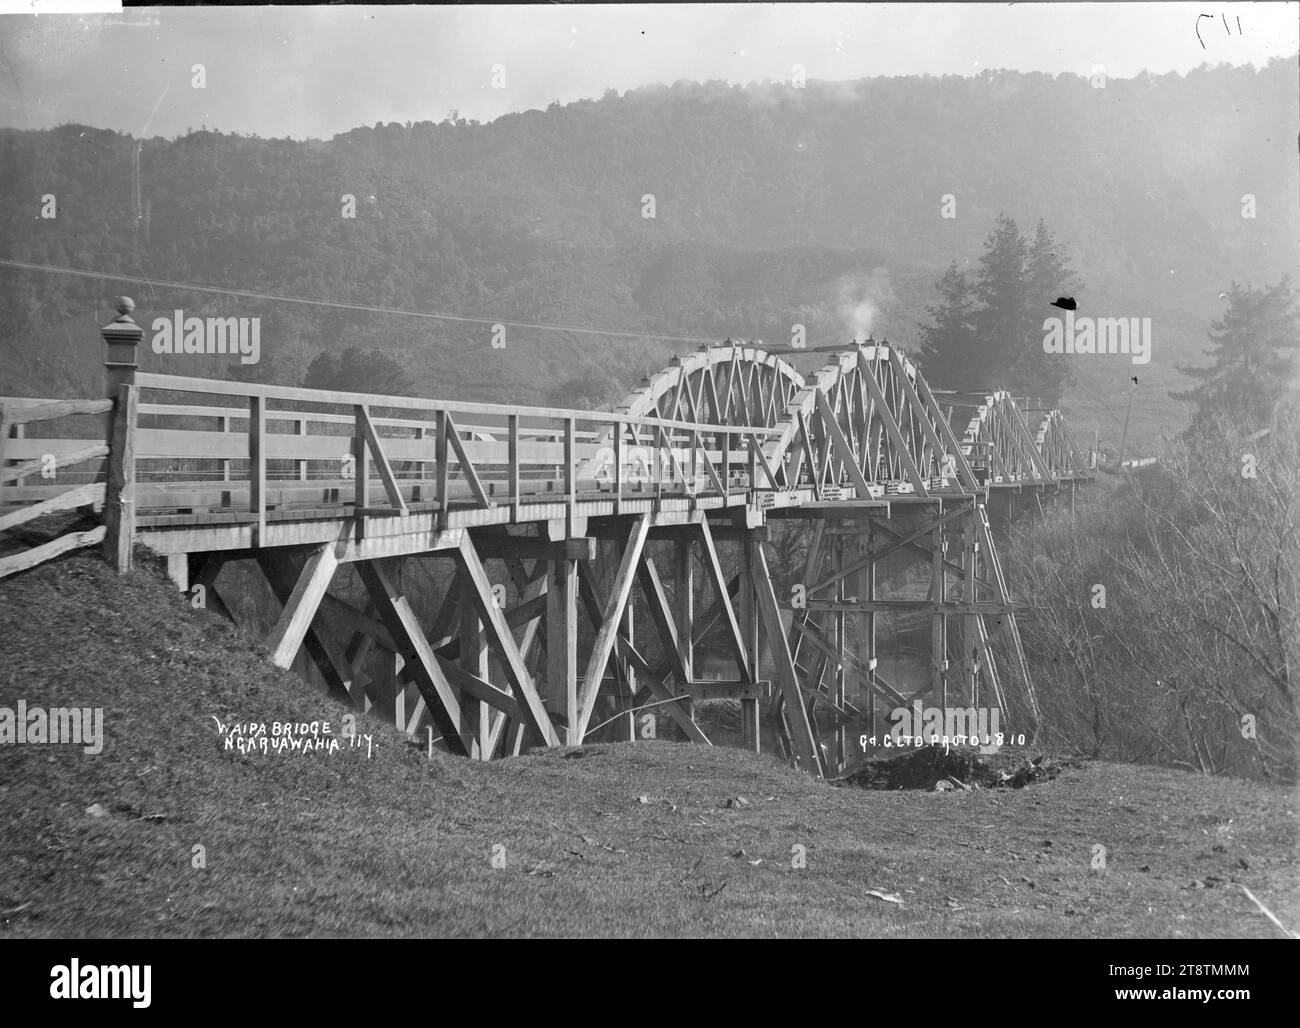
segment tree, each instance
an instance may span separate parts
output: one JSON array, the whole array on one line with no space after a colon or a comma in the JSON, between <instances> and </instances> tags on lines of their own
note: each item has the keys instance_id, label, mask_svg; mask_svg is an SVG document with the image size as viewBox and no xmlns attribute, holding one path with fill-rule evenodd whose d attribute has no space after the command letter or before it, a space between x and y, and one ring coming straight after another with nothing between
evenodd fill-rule
<instances>
[{"instance_id":1,"label":"tree","mask_svg":"<svg viewBox=\"0 0 1300 1028\"><path fill-rule=\"evenodd\" d=\"M1189 391L1171 394L1177 399L1196 403L1193 428L1199 427L1218 412L1256 428L1267 424L1281 397L1294 389L1295 351L1300 342L1300 315L1297 311L1297 293L1285 277L1275 285L1257 289L1233 283L1228 294L1228 307L1222 318L1212 323L1209 335L1212 345L1206 354L1214 361L1209 367L1179 369L1200 384Z\"/></svg>"},{"instance_id":2,"label":"tree","mask_svg":"<svg viewBox=\"0 0 1300 1028\"><path fill-rule=\"evenodd\" d=\"M551 387L545 395L544 404L549 407L579 410L597 410L608 404L611 397L618 395L621 387L607 376L594 368L583 373L573 376Z\"/></svg>"},{"instance_id":3,"label":"tree","mask_svg":"<svg viewBox=\"0 0 1300 1028\"><path fill-rule=\"evenodd\" d=\"M1012 378L1017 388L1030 395L1041 397L1052 407L1059 401L1064 385L1072 380L1070 364L1059 354L1050 354L1044 351L1042 343L1044 317L1055 309L1049 305L1060 296L1072 297L1080 288L1079 278L1041 218L1036 227L1034 240L1029 249L1026 270L1027 319L1026 330L1029 338L1012 365Z\"/></svg>"},{"instance_id":4,"label":"tree","mask_svg":"<svg viewBox=\"0 0 1300 1028\"><path fill-rule=\"evenodd\" d=\"M965 273L959 271L954 260L937 285L940 295L941 304L925 308L934 324L921 326L921 353L928 382L948 389L968 386L976 381L980 360L974 323L975 315L973 287Z\"/></svg>"},{"instance_id":5,"label":"tree","mask_svg":"<svg viewBox=\"0 0 1300 1028\"><path fill-rule=\"evenodd\" d=\"M1032 244L1024 239L1014 220L1002 213L988 237L975 274L968 276L952 264L937 285L941 303L926 309L933 323L922 326L922 350L929 380L946 388L990 388L1004 386L1056 403L1070 377L1070 367L1059 356L1043 352L1043 311L1054 298L1078 290L1078 279L1046 225L1040 219Z\"/></svg>"},{"instance_id":6,"label":"tree","mask_svg":"<svg viewBox=\"0 0 1300 1028\"><path fill-rule=\"evenodd\" d=\"M312 360L302 384L308 388L390 395L411 395L412 390L403 367L384 351L376 349L364 351L357 347L350 347L340 355L332 352L322 353Z\"/></svg>"},{"instance_id":7,"label":"tree","mask_svg":"<svg viewBox=\"0 0 1300 1028\"><path fill-rule=\"evenodd\" d=\"M1279 403L1267 431L1257 431L1221 410L1207 414L1200 433L1174 441L1153 467L1127 477L1118 489L1097 483L1075 511L1065 508L1017 535L1005 568L1018 602L1034 613L1022 623L1025 652L1043 704L1045 741L1110 760L1153 762L1201 771L1296 781L1300 712L1294 670L1300 663L1300 533L1294 499L1300 492L1300 413Z\"/></svg>"},{"instance_id":8,"label":"tree","mask_svg":"<svg viewBox=\"0 0 1300 1028\"><path fill-rule=\"evenodd\" d=\"M1011 374L1029 340L1024 335L1030 311L1026 273L1029 249L1014 220L1000 213L994 228L986 240L975 281L975 296L980 305L974 319L983 373L974 382L979 385L1010 385Z\"/></svg>"}]
</instances>

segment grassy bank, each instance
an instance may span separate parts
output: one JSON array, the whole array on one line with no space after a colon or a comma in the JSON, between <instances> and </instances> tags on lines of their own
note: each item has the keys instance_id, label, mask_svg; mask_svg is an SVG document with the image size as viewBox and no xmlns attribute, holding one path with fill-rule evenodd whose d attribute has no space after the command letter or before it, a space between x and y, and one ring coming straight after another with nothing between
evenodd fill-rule
<instances>
[{"instance_id":1,"label":"grassy bank","mask_svg":"<svg viewBox=\"0 0 1300 1028\"><path fill-rule=\"evenodd\" d=\"M260 648L212 613L191 610L163 577L148 568L117 579L90 553L53 562L0 584L0 705L104 707L105 746L97 756L72 746L0 746L0 936L595 935L1024 936L1280 936L1238 886L1243 883L1292 928L1300 927L1295 792L1157 769L1091 763L1021 790L874 791L814 782L766 757L668 742L592 746L481 765L424 751L384 724L358 719L371 744L326 751L242 754L225 748L215 722L329 721L337 738L344 711L264 661ZM1098 845L1106 847L1106 869L1092 868Z\"/></svg>"}]
</instances>

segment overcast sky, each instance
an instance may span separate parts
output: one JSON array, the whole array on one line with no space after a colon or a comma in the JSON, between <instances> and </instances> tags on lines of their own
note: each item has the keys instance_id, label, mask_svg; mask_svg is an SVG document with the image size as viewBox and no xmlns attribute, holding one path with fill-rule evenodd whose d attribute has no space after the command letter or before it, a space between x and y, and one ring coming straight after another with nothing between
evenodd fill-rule
<instances>
[{"instance_id":1,"label":"overcast sky","mask_svg":"<svg viewBox=\"0 0 1300 1028\"><path fill-rule=\"evenodd\" d=\"M946 3L897 5L665 5L623 6L232 8L134 10L106 15L0 15L0 125L35 129L73 122L139 134L173 136L201 126L270 137L324 137L379 121L441 121L452 109L477 120L659 82L720 79L741 84L768 79L789 81L793 64L803 65L809 79L846 80L880 75L973 74L990 67L1087 75L1099 64L1111 78L1191 69L1203 63L1263 64L1275 56L1291 57L1300 49L1299 8L1296 3L1183 3L976 5ZM194 88L192 67L204 65L205 88ZM492 84L496 65L504 69L504 89Z\"/></svg>"}]
</instances>

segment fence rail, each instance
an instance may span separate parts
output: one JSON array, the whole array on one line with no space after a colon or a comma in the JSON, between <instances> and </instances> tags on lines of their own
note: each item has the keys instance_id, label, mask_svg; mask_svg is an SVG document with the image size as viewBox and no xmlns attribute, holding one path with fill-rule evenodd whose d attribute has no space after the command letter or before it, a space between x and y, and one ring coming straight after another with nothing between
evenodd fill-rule
<instances>
[{"instance_id":1,"label":"fence rail","mask_svg":"<svg viewBox=\"0 0 1300 1028\"><path fill-rule=\"evenodd\" d=\"M109 400L61 400L0 397L0 532L8 532L50 514L82 509L103 511L106 493L106 483L94 480L103 472L98 466L87 471L83 465L104 461L110 449L102 440L69 441L49 438L29 438L24 430L28 425L78 416L107 414L114 406ZM105 539L106 529L101 525L87 531L68 533L45 543L0 556L0 580L76 548L94 545ZM33 476L55 484L34 488L25 486L25 479ZM65 473L72 468L80 469L72 474Z\"/></svg>"}]
</instances>

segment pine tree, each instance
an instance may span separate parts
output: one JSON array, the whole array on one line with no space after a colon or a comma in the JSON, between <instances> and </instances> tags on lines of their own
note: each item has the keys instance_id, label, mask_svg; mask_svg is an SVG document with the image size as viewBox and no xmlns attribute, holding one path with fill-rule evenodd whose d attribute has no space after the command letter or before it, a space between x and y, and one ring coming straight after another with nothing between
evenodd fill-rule
<instances>
[{"instance_id":1,"label":"pine tree","mask_svg":"<svg viewBox=\"0 0 1300 1028\"><path fill-rule=\"evenodd\" d=\"M1012 368L1012 379L1017 390L1044 399L1052 407L1059 401L1064 386L1072 380L1071 366L1064 355L1045 353L1042 346L1044 318L1061 313L1050 304L1060 296L1073 297L1080 287L1079 279L1044 223L1040 218L1028 255L1026 276L1027 318L1025 329L1027 343L1020 351Z\"/></svg>"},{"instance_id":2,"label":"pine tree","mask_svg":"<svg viewBox=\"0 0 1300 1028\"><path fill-rule=\"evenodd\" d=\"M1295 390L1296 350L1300 342L1300 315L1297 311L1297 292L1286 277L1275 285L1257 289L1233 283L1228 293L1228 308L1221 318L1212 323L1209 337L1212 344L1207 354L1214 362L1208 367L1178 369L1201 384L1188 391L1171 394L1177 399L1194 402L1198 407L1192 426L1220 412L1255 428L1267 423L1279 399Z\"/></svg>"},{"instance_id":3,"label":"pine tree","mask_svg":"<svg viewBox=\"0 0 1300 1028\"><path fill-rule=\"evenodd\" d=\"M965 273L959 271L954 260L937 285L941 300L939 306L929 306L925 309L934 324L920 326L920 346L927 379L931 384L945 388L959 388L972 382L980 361L976 346L975 313L973 287Z\"/></svg>"},{"instance_id":4,"label":"pine tree","mask_svg":"<svg viewBox=\"0 0 1300 1028\"><path fill-rule=\"evenodd\" d=\"M1025 337L1030 308L1026 272L1029 253L1028 246L1014 220L1001 213L987 240L975 280L974 293L980 307L974 318L981 372L967 382L980 387L996 387L1022 388L1014 380L1014 370L1030 340Z\"/></svg>"}]
</instances>

